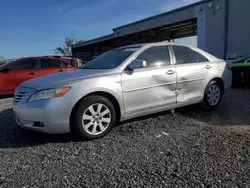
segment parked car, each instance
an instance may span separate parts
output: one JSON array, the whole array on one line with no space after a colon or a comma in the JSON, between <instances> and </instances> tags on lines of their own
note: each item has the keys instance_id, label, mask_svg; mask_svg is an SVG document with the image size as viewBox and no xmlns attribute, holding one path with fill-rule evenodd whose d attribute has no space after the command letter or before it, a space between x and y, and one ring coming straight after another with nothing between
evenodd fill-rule
<instances>
[{"instance_id":1,"label":"parked car","mask_svg":"<svg viewBox=\"0 0 250 188\"><path fill-rule=\"evenodd\" d=\"M13 94L17 86L23 82L31 79L34 78L45 75L54 73L68 70L72 70L74 68L70 65L71 59L71 58L62 57L58 56L45 56L41 57L30 57L17 59L2 66L0 66L0 95L9 94Z\"/></svg>"},{"instance_id":2,"label":"parked car","mask_svg":"<svg viewBox=\"0 0 250 188\"><path fill-rule=\"evenodd\" d=\"M231 67L250 67L250 54L248 54L244 56L236 59L233 61L229 63Z\"/></svg>"},{"instance_id":3,"label":"parked car","mask_svg":"<svg viewBox=\"0 0 250 188\"><path fill-rule=\"evenodd\" d=\"M250 87L250 54L248 54L243 56L239 58L238 58L229 64L230 68L231 67L233 75L233 87Z\"/></svg>"},{"instance_id":4,"label":"parked car","mask_svg":"<svg viewBox=\"0 0 250 188\"><path fill-rule=\"evenodd\" d=\"M199 103L204 107L210 109L216 108L219 104L223 95L230 89L232 81L232 75L230 69L227 68L226 62L211 55L206 52L195 47L173 43L162 43L137 44L118 48L109 51L97 57L80 68L69 72L58 73L30 80L23 83L16 89L13 107L18 124L22 127L37 131L48 133L63 133L72 132L84 139L94 139L99 138L107 134L117 122L127 120L133 118L176 108L192 104Z\"/></svg>"}]
</instances>

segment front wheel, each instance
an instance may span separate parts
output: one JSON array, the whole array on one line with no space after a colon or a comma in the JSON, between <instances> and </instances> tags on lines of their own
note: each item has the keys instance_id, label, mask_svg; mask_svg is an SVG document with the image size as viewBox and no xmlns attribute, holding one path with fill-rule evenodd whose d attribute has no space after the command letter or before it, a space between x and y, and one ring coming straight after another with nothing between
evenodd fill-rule
<instances>
[{"instance_id":1,"label":"front wheel","mask_svg":"<svg viewBox=\"0 0 250 188\"><path fill-rule=\"evenodd\" d=\"M201 107L207 109L212 109L216 108L219 104L221 100L222 96L222 86L217 81L213 80L207 86L205 91L203 100L201 104Z\"/></svg>"},{"instance_id":2,"label":"front wheel","mask_svg":"<svg viewBox=\"0 0 250 188\"><path fill-rule=\"evenodd\" d=\"M91 140L103 137L104 136L109 133L113 126L115 125L116 121L116 111L114 105L106 98L102 96L91 96L84 98L80 103L75 113L72 124L73 131L76 135L82 139L87 140Z\"/></svg>"}]
</instances>

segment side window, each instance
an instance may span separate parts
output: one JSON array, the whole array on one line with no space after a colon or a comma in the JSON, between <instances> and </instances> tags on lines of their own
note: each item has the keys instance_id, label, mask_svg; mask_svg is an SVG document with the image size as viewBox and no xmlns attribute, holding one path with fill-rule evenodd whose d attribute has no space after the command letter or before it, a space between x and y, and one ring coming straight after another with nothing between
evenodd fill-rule
<instances>
[{"instance_id":1,"label":"side window","mask_svg":"<svg viewBox=\"0 0 250 188\"><path fill-rule=\"evenodd\" d=\"M148 49L147 49L140 54L136 59L137 60L145 60L147 64L147 68L155 67L159 67L169 65L170 63L170 57L169 52L167 46L155 46L157 47L152 47Z\"/></svg>"},{"instance_id":2,"label":"side window","mask_svg":"<svg viewBox=\"0 0 250 188\"><path fill-rule=\"evenodd\" d=\"M65 62L61 61L61 67L63 68L67 68L69 64Z\"/></svg>"},{"instance_id":3,"label":"side window","mask_svg":"<svg viewBox=\"0 0 250 188\"><path fill-rule=\"evenodd\" d=\"M196 53L198 61L199 62L208 62L209 60L205 57L199 53L197 51Z\"/></svg>"},{"instance_id":4,"label":"side window","mask_svg":"<svg viewBox=\"0 0 250 188\"><path fill-rule=\"evenodd\" d=\"M10 68L13 70L27 70L34 69L34 68L36 64L36 60L34 59L35 60L31 59L33 60L22 60L15 63L11 64Z\"/></svg>"},{"instance_id":5,"label":"side window","mask_svg":"<svg viewBox=\"0 0 250 188\"><path fill-rule=\"evenodd\" d=\"M35 69L40 69L41 67L41 59L37 59L37 62L35 66Z\"/></svg>"},{"instance_id":6,"label":"side window","mask_svg":"<svg viewBox=\"0 0 250 188\"><path fill-rule=\"evenodd\" d=\"M176 64L182 64L193 63L197 62L197 57L195 52L191 49L187 47L183 46L177 46L173 45L172 48L173 48L176 60Z\"/></svg>"},{"instance_id":7,"label":"side window","mask_svg":"<svg viewBox=\"0 0 250 188\"><path fill-rule=\"evenodd\" d=\"M41 68L61 68L61 61L52 59L41 59Z\"/></svg>"}]
</instances>

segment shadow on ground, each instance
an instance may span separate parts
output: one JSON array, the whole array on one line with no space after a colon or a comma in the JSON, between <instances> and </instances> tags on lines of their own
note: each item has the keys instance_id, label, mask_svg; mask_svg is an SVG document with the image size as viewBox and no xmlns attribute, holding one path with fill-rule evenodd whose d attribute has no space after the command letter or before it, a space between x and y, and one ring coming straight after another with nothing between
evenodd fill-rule
<instances>
[{"instance_id":1,"label":"shadow on ground","mask_svg":"<svg viewBox=\"0 0 250 188\"><path fill-rule=\"evenodd\" d=\"M176 114L202 122L207 125L220 126L228 126L235 127L242 126L250 128L250 90L233 90L227 94L218 108L212 111L205 111L200 109L198 105L195 105L182 108L176 110ZM12 108L8 107L10 108L0 111L0 148L16 148L33 146L46 144L49 143L64 143L68 142L77 141L71 134L64 134L56 135L46 134L28 131L21 129L17 124L14 117ZM138 118L121 123L121 124L125 124L128 122L132 123L136 121L144 120L150 117L167 116L172 115L169 111L161 113L152 115Z\"/></svg>"},{"instance_id":2,"label":"shadow on ground","mask_svg":"<svg viewBox=\"0 0 250 188\"><path fill-rule=\"evenodd\" d=\"M186 116L205 123L205 124L217 126L234 126L236 127L241 126L250 127L250 90L233 90L226 94L226 95L222 100L220 106L214 110L201 110L198 105L195 105L183 108L178 109L177 112L184 116Z\"/></svg>"},{"instance_id":3,"label":"shadow on ground","mask_svg":"<svg viewBox=\"0 0 250 188\"><path fill-rule=\"evenodd\" d=\"M26 130L21 129L17 124L14 117L13 110L11 109L6 109L2 111L0 111L0 148L14 148L27 147L45 144L50 143L63 143L67 142L74 141L74 139L71 134L66 134L54 135L41 133L33 132Z\"/></svg>"},{"instance_id":4,"label":"shadow on ground","mask_svg":"<svg viewBox=\"0 0 250 188\"><path fill-rule=\"evenodd\" d=\"M0 99L13 98L15 96L12 94L8 94L10 95L0 95Z\"/></svg>"}]
</instances>

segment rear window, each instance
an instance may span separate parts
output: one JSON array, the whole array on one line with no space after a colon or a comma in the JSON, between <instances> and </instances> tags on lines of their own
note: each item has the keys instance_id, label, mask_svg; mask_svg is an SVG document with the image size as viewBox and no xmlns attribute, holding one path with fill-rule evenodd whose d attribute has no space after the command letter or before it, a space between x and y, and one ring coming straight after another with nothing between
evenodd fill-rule
<instances>
[{"instance_id":1,"label":"rear window","mask_svg":"<svg viewBox=\"0 0 250 188\"><path fill-rule=\"evenodd\" d=\"M197 52L190 48L185 46L176 46L174 45L172 46L175 54L176 62L178 64L186 64L193 63L204 62L208 62L209 60L204 56L198 52Z\"/></svg>"},{"instance_id":2,"label":"rear window","mask_svg":"<svg viewBox=\"0 0 250 188\"><path fill-rule=\"evenodd\" d=\"M176 62L178 64L186 64L193 63L197 62L197 57L195 52L191 49L187 47L183 46L176 46L174 45L172 46L175 54Z\"/></svg>"},{"instance_id":3,"label":"rear window","mask_svg":"<svg viewBox=\"0 0 250 188\"><path fill-rule=\"evenodd\" d=\"M197 61L200 62L208 62L209 61L206 57L201 54L197 52L196 53L197 57Z\"/></svg>"},{"instance_id":4,"label":"rear window","mask_svg":"<svg viewBox=\"0 0 250 188\"><path fill-rule=\"evenodd\" d=\"M60 60L50 59L41 59L41 68L61 68L61 61Z\"/></svg>"},{"instance_id":5,"label":"rear window","mask_svg":"<svg viewBox=\"0 0 250 188\"><path fill-rule=\"evenodd\" d=\"M68 67L69 63L67 63L63 61L61 61L61 67L64 68Z\"/></svg>"}]
</instances>

